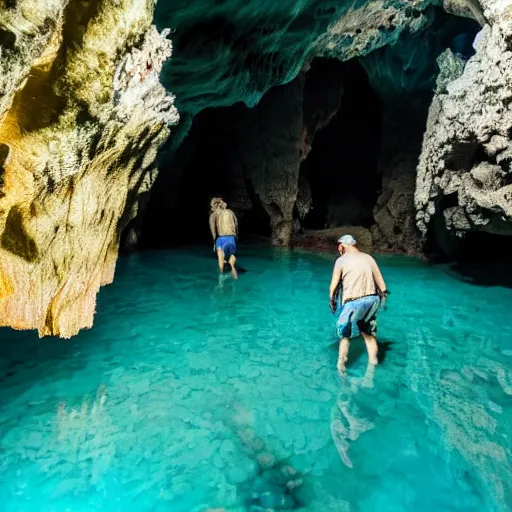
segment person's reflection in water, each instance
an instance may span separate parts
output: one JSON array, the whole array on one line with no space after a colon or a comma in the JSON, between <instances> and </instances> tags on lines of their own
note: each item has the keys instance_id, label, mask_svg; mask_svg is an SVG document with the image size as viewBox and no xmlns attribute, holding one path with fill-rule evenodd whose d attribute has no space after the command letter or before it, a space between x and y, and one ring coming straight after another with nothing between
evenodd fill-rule
<instances>
[{"instance_id":1,"label":"person's reflection in water","mask_svg":"<svg viewBox=\"0 0 512 512\"><path fill-rule=\"evenodd\" d=\"M56 429L56 435L51 446L52 451L63 461L74 465L79 461L84 461L81 471L96 485L104 485L106 476L112 466L116 452L115 437L119 429L114 424L107 409L107 391L105 385L100 385L97 391L95 399L91 402L89 395L85 396L79 408L68 407L65 401L61 402L56 413L55 425ZM59 471L58 467L52 464L47 469L48 474Z\"/></svg>"},{"instance_id":2,"label":"person's reflection in water","mask_svg":"<svg viewBox=\"0 0 512 512\"><path fill-rule=\"evenodd\" d=\"M217 285L214 286L212 296L214 300L223 298L221 299L225 300L229 296L233 296L236 291L235 281L231 274L219 274L218 278Z\"/></svg>"},{"instance_id":3,"label":"person's reflection in water","mask_svg":"<svg viewBox=\"0 0 512 512\"><path fill-rule=\"evenodd\" d=\"M361 387L366 388L373 388L374 384L374 376L375 366L369 363L363 377L347 377L337 398L336 404L331 413L330 429L332 438L342 461L347 467L352 468L353 464L348 454L349 441L356 441L361 434L374 428L374 423L361 416L359 409L354 400Z\"/></svg>"}]
</instances>

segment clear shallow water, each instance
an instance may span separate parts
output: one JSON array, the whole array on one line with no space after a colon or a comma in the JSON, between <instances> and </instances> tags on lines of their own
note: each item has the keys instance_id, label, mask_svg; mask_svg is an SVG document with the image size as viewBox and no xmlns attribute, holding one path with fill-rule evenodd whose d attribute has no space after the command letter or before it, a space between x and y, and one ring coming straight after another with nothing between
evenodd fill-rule
<instances>
[{"instance_id":1,"label":"clear shallow water","mask_svg":"<svg viewBox=\"0 0 512 512\"><path fill-rule=\"evenodd\" d=\"M512 289L470 285L437 267L401 257L384 257L379 260L392 293L389 310L380 315L379 332L385 361L373 373L366 371L366 355L361 341L352 343L347 379L341 381L335 373L334 319L328 308L327 291L333 260L307 254L251 249L241 254L240 263L249 270L237 280L218 281L213 255L195 250L141 254L120 260L115 283L101 291L95 327L72 340L38 340L34 334L0 330L0 511L158 511L186 512L212 509L264 511L277 502L303 511L481 511L508 510L512 502L511 446L512 442Z\"/></svg>"}]
</instances>

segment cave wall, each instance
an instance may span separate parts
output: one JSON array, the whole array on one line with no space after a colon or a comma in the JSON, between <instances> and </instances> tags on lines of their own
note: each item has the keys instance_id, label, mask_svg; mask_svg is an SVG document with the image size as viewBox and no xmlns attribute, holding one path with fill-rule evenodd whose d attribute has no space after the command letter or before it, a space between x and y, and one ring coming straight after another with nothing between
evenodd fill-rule
<instances>
[{"instance_id":1,"label":"cave wall","mask_svg":"<svg viewBox=\"0 0 512 512\"><path fill-rule=\"evenodd\" d=\"M512 45L512 8L504 2L483 1L485 15L490 23L478 35L474 43L476 54L463 66L457 66L453 56L446 54L439 61L445 78L440 84L430 107L418 170L415 199L418 226L424 236L431 230L442 247L449 252L455 250L457 239L472 231L482 231L493 234L512 235ZM446 230L456 236L447 236Z\"/></svg>"},{"instance_id":2,"label":"cave wall","mask_svg":"<svg viewBox=\"0 0 512 512\"><path fill-rule=\"evenodd\" d=\"M411 255L422 254L424 241L416 224L416 211L414 199L417 170L428 112L439 73L437 57L450 46L460 52L468 52L466 40L472 41L480 27L474 20L454 17L437 8L434 20L424 34L405 33L395 45L380 49L361 60L373 87L381 99L383 105L382 118L382 148L380 153L378 171L382 178L381 192L374 209L375 224L372 228L375 250L399 252ZM464 64L468 54L457 58Z\"/></svg>"},{"instance_id":3,"label":"cave wall","mask_svg":"<svg viewBox=\"0 0 512 512\"><path fill-rule=\"evenodd\" d=\"M295 2L219 0L157 2L156 22L159 27L173 26L174 57L164 69L163 88L158 75L172 51L167 32L160 34L152 25L155 0L0 0L0 325L38 329L40 335L70 336L91 325L99 286L112 280L121 233L129 223L126 239L133 245L137 240L138 215L158 174L157 150L163 146L178 115L170 90L175 91L182 120L169 146L177 172L170 182L177 185L185 165L175 160L195 117L205 109L239 104L234 139L241 150L235 177L254 207L255 199L270 217L274 243L288 243L295 214L306 215L312 198L300 166L310 150L314 134L335 112L330 104L335 88L327 90L329 98L307 102L307 70L314 58L327 57L343 61L363 56L398 41L401 35L417 33L435 23L435 0L335 2L331 0ZM509 31L497 10L501 3L484 0L484 14L474 1L445 0L448 9L492 22L491 39L507 39ZM422 213L434 207L428 175L437 164L424 145L424 172L415 204ZM287 122L276 118L276 105L283 109ZM507 52L509 42L500 42L498 51ZM419 218L420 230L429 219ZM507 178L502 179L499 189L507 186ZM243 130L252 137L239 139Z\"/></svg>"},{"instance_id":4,"label":"cave wall","mask_svg":"<svg viewBox=\"0 0 512 512\"><path fill-rule=\"evenodd\" d=\"M171 43L152 26L154 0L50 1L19 0L0 4L0 108L0 324L22 329L37 329L40 335L73 336L80 328L92 326L98 287L112 281L121 231L138 210L138 196L148 189L155 177L156 169L154 164L158 149L169 135L169 126L178 121L172 98L159 83L159 73L164 62L171 54Z\"/></svg>"}]
</instances>

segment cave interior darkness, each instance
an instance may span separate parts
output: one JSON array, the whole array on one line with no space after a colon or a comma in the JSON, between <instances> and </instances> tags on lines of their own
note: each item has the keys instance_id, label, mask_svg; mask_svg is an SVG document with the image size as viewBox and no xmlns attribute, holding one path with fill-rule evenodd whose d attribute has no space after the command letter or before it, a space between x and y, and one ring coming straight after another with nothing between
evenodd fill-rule
<instances>
[{"instance_id":1,"label":"cave interior darkness","mask_svg":"<svg viewBox=\"0 0 512 512\"><path fill-rule=\"evenodd\" d=\"M319 74L330 68L336 68L336 72L344 75L341 106L327 126L316 134L309 154L301 164L300 175L306 177L311 189L312 202L310 211L303 220L302 226L307 229L323 229L329 225L329 205L337 205L337 216L342 223L369 227L373 220L371 211L375 203L380 182L377 167L380 148L382 104L370 86L366 73L358 62L342 63L336 60L316 59L311 66ZM238 214L241 235L270 236L269 216L261 205L248 179L244 182L253 207L241 211L236 206L239 200L236 180L244 177L234 176L233 168L243 165L232 132L233 117L246 108L242 103L229 107L206 109L196 117L188 137L176 153L174 161L181 168L177 186L179 190L174 200L170 201L160 193L168 190L168 185L155 183L156 192L150 202L143 232L146 247L158 247L207 242L211 239L207 221L210 197L223 196ZM160 221L173 226L172 237L161 236ZM164 171L159 179L164 183L171 173ZM156 215L160 220L155 223Z\"/></svg>"},{"instance_id":2,"label":"cave interior darkness","mask_svg":"<svg viewBox=\"0 0 512 512\"><path fill-rule=\"evenodd\" d=\"M248 107L240 103L227 107L206 108L196 115L185 139L178 147L164 152L159 174L143 216L139 248L150 249L212 243L208 225L209 203L212 196L223 196L238 215L241 241L255 237L270 237L270 218L259 200L249 179L244 176L244 158L235 139L238 135L236 120ZM316 132L310 152L300 165L300 176L308 181L311 193L311 207L305 218L300 219L300 229L320 229L346 225L369 227L374 223L373 211L382 186L382 175L379 166L383 137L383 118L386 98L373 87L368 75L357 58L347 62L316 58L305 75L316 73L318 79L324 72L327 80L333 71L343 77L340 107L327 124ZM512 248L512 238L484 233L470 233L448 257L462 262L487 259L497 260L505 258ZM469 57L473 51L471 43L479 28L475 22L443 13L437 22L438 26L449 22L453 27L440 43L441 48L450 46L454 50ZM446 248L429 230L424 253L433 259L447 259ZM429 52L425 68L433 71L426 96L432 98L437 70L436 52ZM491 255L470 249L481 241L502 249ZM400 70L407 81L417 71L409 65ZM403 90L401 97L405 103L414 94Z\"/></svg>"}]
</instances>

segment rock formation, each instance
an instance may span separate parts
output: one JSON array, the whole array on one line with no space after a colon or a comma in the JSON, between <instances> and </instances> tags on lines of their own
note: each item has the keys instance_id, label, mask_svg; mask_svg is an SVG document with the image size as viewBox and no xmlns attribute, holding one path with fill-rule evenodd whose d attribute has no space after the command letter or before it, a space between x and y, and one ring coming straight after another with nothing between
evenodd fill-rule
<instances>
[{"instance_id":1,"label":"rock formation","mask_svg":"<svg viewBox=\"0 0 512 512\"><path fill-rule=\"evenodd\" d=\"M380 167L384 187L375 210L374 234L380 246L416 253L421 242L414 228L412 202L417 137L404 120L403 94L427 89L435 73L417 64L422 59L432 64L436 59L402 51L422 29L439 41L437 0L345 2L285 0L273 3L232 0L221 2L158 2L155 21L160 28L172 27L175 54L163 71L163 88L158 75L172 51L167 31L160 33L152 26L155 0L0 0L0 325L38 329L40 335L73 336L80 328L92 325L97 289L112 280L121 234L127 225L126 245L136 246L140 229L140 213L158 173L157 153L179 118L170 90L176 93L182 121L169 147L172 153L170 191L161 194L176 197L187 165L177 161L177 149L192 159L194 143L183 145L194 119L212 107L230 107L228 130L235 153L231 171L239 208L257 207L269 216L274 244L288 244L296 219L307 214L313 197L302 168L316 133L336 114L343 89L343 74L314 75L320 57L346 61L394 44L369 57L367 69L385 102L385 137ZM435 99L431 106L419 169L415 199L419 230L424 236L432 218L442 213L447 226L458 232L479 229L495 233L510 233L510 115L510 16L503 1L444 0L445 10L489 24L477 41L477 54L467 64L455 54L444 53ZM385 90L389 71L400 93ZM398 57L400 73L394 69Z\"/></svg>"},{"instance_id":2,"label":"rock formation","mask_svg":"<svg viewBox=\"0 0 512 512\"><path fill-rule=\"evenodd\" d=\"M478 28L471 20L463 20L438 12L432 26L423 34L406 34L393 46L382 48L362 60L373 87L378 93L383 104L382 121L382 146L379 164L379 172L382 176L382 190L374 210L375 224L372 229L375 247L379 250L417 254L422 252L422 242L420 233L416 225L414 198L416 173L427 114L436 78L439 73L436 58L459 34L472 33Z\"/></svg>"},{"instance_id":3,"label":"rock formation","mask_svg":"<svg viewBox=\"0 0 512 512\"><path fill-rule=\"evenodd\" d=\"M154 0L104 0L99 2L19 0L0 4L0 177L0 324L22 329L37 329L40 335L73 336L79 329L92 326L96 295L100 286L112 281L121 231L137 211L137 198L154 180L156 151L169 135L169 127L179 119L172 98L160 84L158 76L164 61L171 55L171 43L152 26Z\"/></svg>"},{"instance_id":4,"label":"rock formation","mask_svg":"<svg viewBox=\"0 0 512 512\"><path fill-rule=\"evenodd\" d=\"M478 35L474 43L476 53L463 67L452 55L446 54L440 58L441 73L437 91L430 107L428 119L418 171L415 198L418 226L425 237L430 225L434 228L439 243L443 244L441 231L446 227L460 237L470 231L483 231L495 234L512 235L512 109L512 10L507 2L482 1L485 17L489 22Z\"/></svg>"},{"instance_id":5,"label":"rock formation","mask_svg":"<svg viewBox=\"0 0 512 512\"><path fill-rule=\"evenodd\" d=\"M393 0L373 0L355 3L320 0L313 2L299 2L292 0L273 2L228 0L220 2L158 2L156 13L157 24L176 28L173 37L175 52L164 72L164 82L176 95L179 112L190 124L193 117L205 108L229 106L242 101L248 106L255 106L269 89L292 81L313 57L328 57L345 60L364 55L387 44L394 44L405 30L413 32L423 29L433 16L430 6L438 3L431 0L412 0L404 3Z\"/></svg>"},{"instance_id":6,"label":"rock formation","mask_svg":"<svg viewBox=\"0 0 512 512\"><path fill-rule=\"evenodd\" d=\"M300 176L301 165L311 149L316 131L324 126L338 110L343 90L342 85L342 69L338 68L328 73L329 80L322 83L322 94L319 93L317 75L313 72L309 74L302 73L289 84L271 89L254 109L241 107L236 118L235 132L238 136L237 141L238 152L243 158L244 171L252 186L255 193L269 217L272 234L272 242L276 245L289 245L293 228L294 210L297 205L299 215L303 218L309 208L311 199L307 184Z\"/></svg>"}]
</instances>

